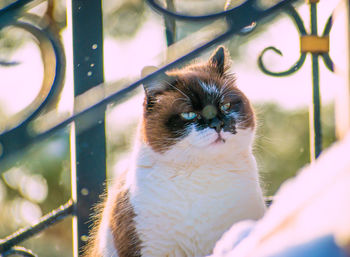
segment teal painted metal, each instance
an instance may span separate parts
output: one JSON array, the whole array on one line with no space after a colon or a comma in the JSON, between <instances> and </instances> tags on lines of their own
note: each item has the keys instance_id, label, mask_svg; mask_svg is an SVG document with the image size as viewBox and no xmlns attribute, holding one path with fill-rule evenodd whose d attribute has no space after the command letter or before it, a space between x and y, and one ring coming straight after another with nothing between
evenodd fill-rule
<instances>
[{"instance_id":1,"label":"teal painted metal","mask_svg":"<svg viewBox=\"0 0 350 257\"><path fill-rule=\"evenodd\" d=\"M320 154L322 150L322 140L321 117L320 95L319 82L319 65L318 54L312 54L312 85L313 89L312 94L313 99L312 108L312 114L310 114L310 152L310 157L312 160L317 158Z\"/></svg>"},{"instance_id":2,"label":"teal painted metal","mask_svg":"<svg viewBox=\"0 0 350 257\"><path fill-rule=\"evenodd\" d=\"M312 94L313 98L312 109L313 114L310 114L310 157L312 160L317 158L320 154L322 150L322 141L321 118L320 96L319 79L319 59L318 61L319 53L312 53L312 85L313 89ZM317 7L315 2L310 5L310 13L311 35L318 36L317 27Z\"/></svg>"},{"instance_id":3,"label":"teal painted metal","mask_svg":"<svg viewBox=\"0 0 350 257\"><path fill-rule=\"evenodd\" d=\"M176 22L175 18L164 15L165 31L167 43L167 46L169 46L176 42ZM175 11L175 5L173 0L166 0L167 9L173 11Z\"/></svg>"},{"instance_id":4,"label":"teal painted metal","mask_svg":"<svg viewBox=\"0 0 350 257\"><path fill-rule=\"evenodd\" d=\"M304 63L306 58L306 53L301 53L299 58L295 64L287 70L286 71L278 72L271 71L267 69L263 62L263 57L266 52L270 50L271 50L278 54L282 56L282 52L278 49L272 46L265 48L259 56L258 59L258 65L261 70L266 74L272 76L280 77L290 75L294 73L300 69ZM295 23L300 35L306 35L307 33L305 27L301 18L293 6L290 5L285 8L284 9L285 13L289 15Z\"/></svg>"},{"instance_id":5,"label":"teal painted metal","mask_svg":"<svg viewBox=\"0 0 350 257\"><path fill-rule=\"evenodd\" d=\"M105 131L105 108L97 108L93 113L92 125L91 120L82 118L75 121L75 134L71 135L72 153L72 184L72 195L76 208L76 215L73 221L74 245L74 256L79 256L88 238L91 222L92 208L99 200L99 196L103 193L106 176L106 154ZM103 40L102 11L101 0L72 0L73 51L74 79L74 95L76 96L103 82Z\"/></svg>"},{"instance_id":6,"label":"teal painted metal","mask_svg":"<svg viewBox=\"0 0 350 257\"><path fill-rule=\"evenodd\" d=\"M312 93L313 99L309 116L310 136L310 159L313 160L319 156L322 150L322 138L321 115L321 106L319 82L319 57L322 57L327 68L331 71L333 71L333 62L330 57L328 52L326 53L320 53L315 52L311 53L312 69ZM271 71L264 65L263 58L264 54L268 51L271 50L280 55L283 53L278 49L272 46L270 46L263 50L258 59L258 66L265 74L278 77L290 75L299 70L302 66L306 58L306 52L301 52L299 59L292 67L285 71L279 72ZM299 32L300 36L306 36L307 34L303 21L293 6L289 5L283 9L293 20ZM317 3L312 3L310 6L310 35L318 36L317 25ZM322 36L328 36L332 27L332 16L330 16L325 26Z\"/></svg>"}]
</instances>

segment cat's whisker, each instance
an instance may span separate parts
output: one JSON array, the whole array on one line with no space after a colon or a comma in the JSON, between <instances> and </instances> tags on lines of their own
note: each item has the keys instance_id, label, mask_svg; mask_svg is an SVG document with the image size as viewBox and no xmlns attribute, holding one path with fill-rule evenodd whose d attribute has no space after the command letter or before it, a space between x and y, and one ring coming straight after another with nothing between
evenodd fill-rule
<instances>
[{"instance_id":1,"label":"cat's whisker","mask_svg":"<svg viewBox=\"0 0 350 257\"><path fill-rule=\"evenodd\" d=\"M235 93L231 92L227 91L229 92L227 92L221 96L224 98L228 98L233 97L231 98L239 97L239 95Z\"/></svg>"},{"instance_id":2,"label":"cat's whisker","mask_svg":"<svg viewBox=\"0 0 350 257\"><path fill-rule=\"evenodd\" d=\"M231 85L230 81L226 80L222 86L221 89L221 93L220 91L221 95L224 95L229 89L230 91L230 87L229 86Z\"/></svg>"},{"instance_id":3,"label":"cat's whisker","mask_svg":"<svg viewBox=\"0 0 350 257\"><path fill-rule=\"evenodd\" d=\"M231 78L233 79L229 79L225 80L224 84L222 85L221 90L222 95L223 95L228 91L232 91L232 88L235 84L235 78Z\"/></svg>"},{"instance_id":4,"label":"cat's whisker","mask_svg":"<svg viewBox=\"0 0 350 257\"><path fill-rule=\"evenodd\" d=\"M190 98L181 90L173 85L169 82L167 81L162 81L165 83L169 86L181 93L182 95L186 97L187 100L191 102Z\"/></svg>"},{"instance_id":5,"label":"cat's whisker","mask_svg":"<svg viewBox=\"0 0 350 257\"><path fill-rule=\"evenodd\" d=\"M181 110L181 106L184 105L188 105L189 103L187 99L183 98L178 98L174 100L172 104L173 105L178 101L183 101L179 104L181 105L180 108Z\"/></svg>"}]
</instances>

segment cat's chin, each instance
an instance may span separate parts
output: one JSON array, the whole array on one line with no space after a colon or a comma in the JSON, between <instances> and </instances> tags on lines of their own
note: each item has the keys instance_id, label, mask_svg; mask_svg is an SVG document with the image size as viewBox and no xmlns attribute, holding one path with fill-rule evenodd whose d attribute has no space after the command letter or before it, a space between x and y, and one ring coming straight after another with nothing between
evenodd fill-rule
<instances>
[{"instance_id":1,"label":"cat's chin","mask_svg":"<svg viewBox=\"0 0 350 257\"><path fill-rule=\"evenodd\" d=\"M226 143L226 139L225 139L220 136L218 136L218 138L212 143L209 145L216 145L225 144Z\"/></svg>"},{"instance_id":2,"label":"cat's chin","mask_svg":"<svg viewBox=\"0 0 350 257\"><path fill-rule=\"evenodd\" d=\"M227 140L226 137L223 136L222 133L218 133L216 136L216 139L212 142L209 143L210 146L213 146L225 144Z\"/></svg>"},{"instance_id":3,"label":"cat's chin","mask_svg":"<svg viewBox=\"0 0 350 257\"><path fill-rule=\"evenodd\" d=\"M210 150L210 148L223 147L246 147L250 145L253 137L254 133L252 129L237 130L235 133L227 132L222 131L219 133L212 129L205 129L200 131L192 130L184 140L185 145L199 149L206 150Z\"/></svg>"}]
</instances>

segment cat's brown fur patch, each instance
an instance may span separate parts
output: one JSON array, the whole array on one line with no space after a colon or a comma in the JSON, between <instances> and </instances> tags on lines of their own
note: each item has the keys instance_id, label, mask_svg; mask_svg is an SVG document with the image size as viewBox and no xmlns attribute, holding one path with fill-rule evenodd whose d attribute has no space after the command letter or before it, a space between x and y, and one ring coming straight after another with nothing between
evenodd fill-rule
<instances>
[{"instance_id":1,"label":"cat's brown fur patch","mask_svg":"<svg viewBox=\"0 0 350 257\"><path fill-rule=\"evenodd\" d=\"M126 171L116 178L117 183L113 185L113 189L108 193L114 197L109 197L109 198L96 206L95 211L95 225L91 231L89 238L89 241L83 252L84 252L83 257L103 257L99 244L99 235L98 235L102 220L103 215L107 215L109 217L108 222L113 235L114 247L117 249L118 257L141 257L141 241L137 234L134 222L135 213L130 203L129 194L129 190L125 188L125 183ZM106 198L106 193L105 195L101 198Z\"/></svg>"},{"instance_id":2,"label":"cat's brown fur patch","mask_svg":"<svg viewBox=\"0 0 350 257\"><path fill-rule=\"evenodd\" d=\"M85 246L82 251L82 256L85 257L102 257L102 253L100 252L99 245L98 231L101 223L103 211L106 205L106 201L102 201L94 207L94 211L93 222L94 226L91 230L89 234L89 238L88 242ZM107 198L107 194L106 193L101 196L102 200Z\"/></svg>"},{"instance_id":3,"label":"cat's brown fur patch","mask_svg":"<svg viewBox=\"0 0 350 257\"><path fill-rule=\"evenodd\" d=\"M114 239L114 243L118 253L118 257L141 257L141 241L138 236L136 230L134 220L135 216L136 216L132 206L130 203L129 194L129 190L124 190L119 192L118 192L114 206L112 210L112 214L110 217L110 224L112 231Z\"/></svg>"}]
</instances>

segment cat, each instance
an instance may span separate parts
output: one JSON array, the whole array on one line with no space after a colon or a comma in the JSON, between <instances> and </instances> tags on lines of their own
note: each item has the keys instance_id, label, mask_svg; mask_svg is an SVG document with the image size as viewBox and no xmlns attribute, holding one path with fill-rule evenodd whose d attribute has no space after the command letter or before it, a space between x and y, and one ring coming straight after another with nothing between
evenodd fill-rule
<instances>
[{"instance_id":1,"label":"cat","mask_svg":"<svg viewBox=\"0 0 350 257\"><path fill-rule=\"evenodd\" d=\"M161 75L154 81L144 85L145 95L143 116L135 146L134 153L129 169L117 178L108 195L88 246L85 251L86 257L179 257L204 256L211 253L215 243L232 224L244 219L258 219L263 216L265 209L255 159L252 153L252 147L255 131L255 117L251 104L245 95L236 87L234 74L230 73L230 57L226 48L220 46L214 52L208 61L189 65L183 68L169 71Z\"/></svg>"}]
</instances>

